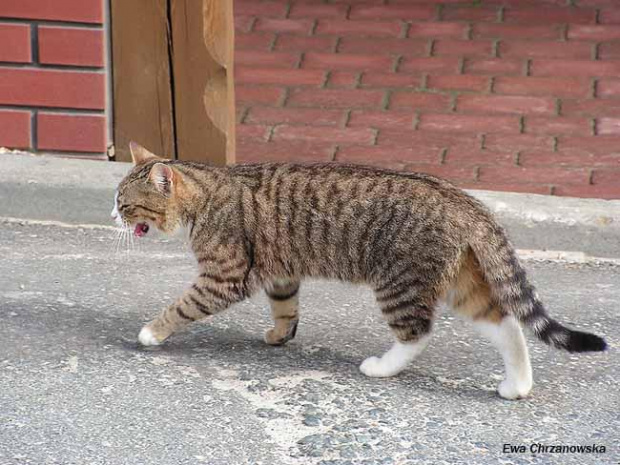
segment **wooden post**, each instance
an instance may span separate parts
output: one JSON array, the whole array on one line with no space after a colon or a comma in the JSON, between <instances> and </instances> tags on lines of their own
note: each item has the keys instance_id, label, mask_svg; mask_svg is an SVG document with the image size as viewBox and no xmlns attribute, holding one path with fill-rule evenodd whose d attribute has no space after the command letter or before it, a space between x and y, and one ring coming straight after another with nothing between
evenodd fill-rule
<instances>
[{"instance_id":1,"label":"wooden post","mask_svg":"<svg viewBox=\"0 0 620 465\"><path fill-rule=\"evenodd\" d=\"M131 161L129 150L129 141L134 140L146 146L153 152L169 158L175 158L176 153L173 114L171 79L171 72L169 64L169 38L167 32L167 9L166 0L111 0L112 30L113 116L113 134L117 161Z\"/></svg>"},{"instance_id":2,"label":"wooden post","mask_svg":"<svg viewBox=\"0 0 620 465\"><path fill-rule=\"evenodd\" d=\"M174 95L178 158L184 160L208 161L218 165L234 162L235 138L235 119L233 65L234 29L232 10L232 0L172 0L172 20Z\"/></svg>"},{"instance_id":3,"label":"wooden post","mask_svg":"<svg viewBox=\"0 0 620 465\"><path fill-rule=\"evenodd\" d=\"M117 153L124 154L118 144L126 144L126 140L133 139L155 152L183 160L203 161L216 165L232 164L235 159L235 109L233 67L234 35L233 0L112 0L115 105L120 111L115 111L115 134L123 136L116 138ZM168 70L167 79L152 86L141 86L141 81L135 78L135 74L146 73L141 69L156 69L158 73ZM141 29L131 32L136 24L155 14L158 19L163 14L163 20L157 22L157 33L148 35ZM152 58L153 37L163 42L166 53L163 57L158 53ZM161 132L172 135L172 142L161 151ZM169 94L170 106L161 106L161 92ZM138 63L127 64L133 54ZM125 53L117 60L117 49ZM138 118L145 114L153 115L149 118ZM161 43L157 42L157 50L161 50ZM132 85L122 84L128 80ZM157 126L149 131L148 126Z\"/></svg>"}]
</instances>

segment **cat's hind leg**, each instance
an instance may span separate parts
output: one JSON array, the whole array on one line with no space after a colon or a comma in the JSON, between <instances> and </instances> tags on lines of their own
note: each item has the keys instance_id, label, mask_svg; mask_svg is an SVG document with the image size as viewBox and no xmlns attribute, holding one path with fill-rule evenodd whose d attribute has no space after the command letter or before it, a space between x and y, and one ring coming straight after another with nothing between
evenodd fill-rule
<instances>
[{"instance_id":1,"label":"cat's hind leg","mask_svg":"<svg viewBox=\"0 0 620 465\"><path fill-rule=\"evenodd\" d=\"M513 316L505 316L498 322L483 320L474 321L474 327L496 347L503 358L506 374L505 379L498 385L498 392L501 397L512 400L527 397L533 385L531 368L527 346L520 324Z\"/></svg>"},{"instance_id":2,"label":"cat's hind leg","mask_svg":"<svg viewBox=\"0 0 620 465\"><path fill-rule=\"evenodd\" d=\"M386 289L374 289L383 314L395 336L396 340L392 347L380 357L368 357L360 366L360 371L364 374L371 377L388 377L396 375L406 368L408 364L423 352L430 340L434 314L434 300L416 292L416 286L405 284L398 287L394 286Z\"/></svg>"},{"instance_id":3,"label":"cat's hind leg","mask_svg":"<svg viewBox=\"0 0 620 465\"><path fill-rule=\"evenodd\" d=\"M299 291L300 283L298 280L286 279L276 279L267 285L265 290L270 302L271 314L274 321L274 327L266 332L264 338L265 342L270 345L277 346L282 345L294 338L296 334L299 317Z\"/></svg>"},{"instance_id":4,"label":"cat's hind leg","mask_svg":"<svg viewBox=\"0 0 620 465\"><path fill-rule=\"evenodd\" d=\"M498 392L501 397L508 399L514 399L526 397L532 388L532 373L527 346L520 324L513 316L504 314L499 306L492 301L489 285L484 279L475 256L471 253L466 257L446 300L453 310L473 321L474 328L494 345L500 353L504 362L506 374L504 380L498 385Z\"/></svg>"}]
</instances>

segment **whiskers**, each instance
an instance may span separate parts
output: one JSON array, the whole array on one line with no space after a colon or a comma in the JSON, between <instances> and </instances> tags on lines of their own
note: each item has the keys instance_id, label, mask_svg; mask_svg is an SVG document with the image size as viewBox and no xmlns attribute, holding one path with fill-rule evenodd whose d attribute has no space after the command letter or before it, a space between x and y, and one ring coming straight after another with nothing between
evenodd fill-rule
<instances>
[{"instance_id":1,"label":"whiskers","mask_svg":"<svg viewBox=\"0 0 620 465\"><path fill-rule=\"evenodd\" d=\"M115 254L125 253L129 253L135 248L134 237L132 229L127 221L123 221L119 224L114 241Z\"/></svg>"}]
</instances>

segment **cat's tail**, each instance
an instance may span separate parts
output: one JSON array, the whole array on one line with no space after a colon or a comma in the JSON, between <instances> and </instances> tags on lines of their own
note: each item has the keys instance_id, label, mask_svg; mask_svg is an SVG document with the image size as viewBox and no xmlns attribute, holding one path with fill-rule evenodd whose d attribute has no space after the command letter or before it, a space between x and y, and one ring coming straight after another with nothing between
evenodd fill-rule
<instances>
[{"instance_id":1,"label":"cat's tail","mask_svg":"<svg viewBox=\"0 0 620 465\"><path fill-rule=\"evenodd\" d=\"M606 342L599 336L579 331L571 330L549 316L537 295L535 288L529 283L526 274L502 228L493 224L475 240L469 243L480 264L481 269L491 289L492 296L500 305L506 313L514 315L522 324L531 329L536 336L545 343L559 349L574 352L604 351L607 347Z\"/></svg>"}]
</instances>

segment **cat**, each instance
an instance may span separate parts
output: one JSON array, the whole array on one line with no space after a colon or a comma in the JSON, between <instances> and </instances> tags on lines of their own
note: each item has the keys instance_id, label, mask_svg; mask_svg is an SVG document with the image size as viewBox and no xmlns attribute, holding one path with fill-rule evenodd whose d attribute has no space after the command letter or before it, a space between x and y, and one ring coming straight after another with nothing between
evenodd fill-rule
<instances>
[{"instance_id":1,"label":"cat","mask_svg":"<svg viewBox=\"0 0 620 465\"><path fill-rule=\"evenodd\" d=\"M522 326L529 327L542 342L570 352L604 351L607 343L596 335L567 329L547 314L503 230L480 202L445 180L421 173L406 173L361 166L326 163L309 164L265 163L221 167L162 159L137 144L130 144L134 166L117 188L112 216L119 222L133 227L135 236L144 236L153 226L168 235L186 226L192 250L198 262L198 275L183 295L140 331L138 339L145 346L158 345L191 322L215 314L265 288L275 325L263 336L267 344L281 345L295 337L299 318L299 286L303 278L325 278L369 285L396 340L382 357L369 357L360 366L361 372L370 377L389 377L400 373L428 345L438 302L442 302L473 322L474 327L497 347L505 364L505 377L498 387L498 395L509 400L526 397L532 388L532 372Z\"/></svg>"}]
</instances>

